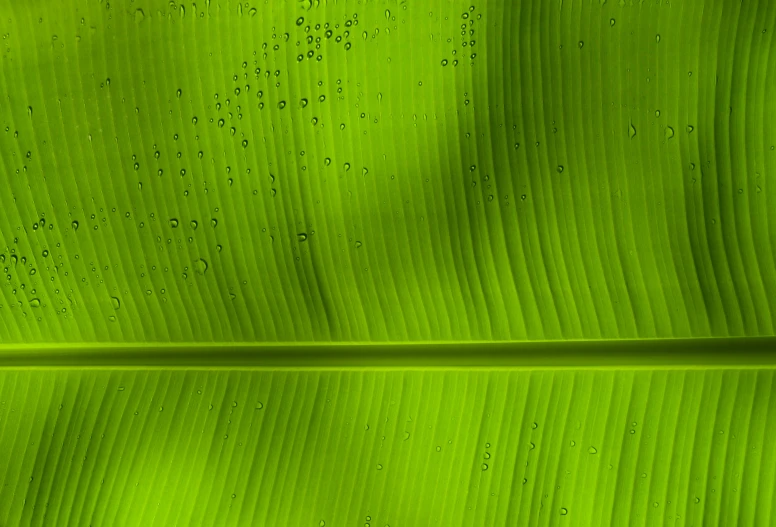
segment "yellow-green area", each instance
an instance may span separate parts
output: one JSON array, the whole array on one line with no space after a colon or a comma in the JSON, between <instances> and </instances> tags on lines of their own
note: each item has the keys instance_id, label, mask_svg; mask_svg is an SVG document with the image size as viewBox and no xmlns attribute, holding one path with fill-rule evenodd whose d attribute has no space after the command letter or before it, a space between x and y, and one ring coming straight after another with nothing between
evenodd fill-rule
<instances>
[{"instance_id":1,"label":"yellow-green area","mask_svg":"<svg viewBox=\"0 0 776 527\"><path fill-rule=\"evenodd\" d=\"M585 526L772 525L776 470L774 370L568 371L514 369L497 371L88 371L6 371L0 374L0 451L13 454L0 456L0 525L103 525L170 526L174 525L327 526L477 526L520 525Z\"/></svg>"},{"instance_id":2,"label":"yellow-green area","mask_svg":"<svg viewBox=\"0 0 776 527\"><path fill-rule=\"evenodd\" d=\"M0 0L0 526L494 527L499 526L768 526L776 524L776 405L772 400L776 350L776 202L770 199L776 156L774 76L776 1L761 0Z\"/></svg>"},{"instance_id":3,"label":"yellow-green area","mask_svg":"<svg viewBox=\"0 0 776 527\"><path fill-rule=\"evenodd\" d=\"M776 294L773 225L776 213L768 188L774 166L772 50L776 4L763 0L607 0L497 1L323 0L247 2L204 0L198 2L77 0L13 2L0 3L0 230L4 279L0 288L0 342L312 342L520 340L773 335Z\"/></svg>"}]
</instances>

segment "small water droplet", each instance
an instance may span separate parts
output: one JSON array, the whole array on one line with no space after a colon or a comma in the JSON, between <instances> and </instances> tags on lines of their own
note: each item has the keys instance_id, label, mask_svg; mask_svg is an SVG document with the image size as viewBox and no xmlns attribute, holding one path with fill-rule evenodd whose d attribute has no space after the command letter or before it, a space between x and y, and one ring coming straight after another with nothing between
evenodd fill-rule
<instances>
[{"instance_id":1,"label":"small water droplet","mask_svg":"<svg viewBox=\"0 0 776 527\"><path fill-rule=\"evenodd\" d=\"M566 515L568 514L568 510L565 508L561 508L560 510L560 514L565 516Z\"/></svg>"},{"instance_id":2,"label":"small water droplet","mask_svg":"<svg viewBox=\"0 0 776 527\"><path fill-rule=\"evenodd\" d=\"M72 227L74 231L78 231L77 230L79 226L79 222L74 220L72 223Z\"/></svg>"},{"instance_id":3,"label":"small water droplet","mask_svg":"<svg viewBox=\"0 0 776 527\"><path fill-rule=\"evenodd\" d=\"M609 22L610 26L610 27L614 27L616 23L616 20L613 18L611 18Z\"/></svg>"},{"instance_id":4,"label":"small water droplet","mask_svg":"<svg viewBox=\"0 0 776 527\"><path fill-rule=\"evenodd\" d=\"M118 310L120 307L121 303L119 298L114 296L115 297L111 297L111 304L114 310Z\"/></svg>"},{"instance_id":5,"label":"small water droplet","mask_svg":"<svg viewBox=\"0 0 776 527\"><path fill-rule=\"evenodd\" d=\"M488 470L488 465L484 463L481 466L481 470L484 471Z\"/></svg>"},{"instance_id":6,"label":"small water droplet","mask_svg":"<svg viewBox=\"0 0 776 527\"><path fill-rule=\"evenodd\" d=\"M665 136L666 140L669 140L673 138L675 134L674 130L672 127L668 126L665 130Z\"/></svg>"},{"instance_id":7,"label":"small water droplet","mask_svg":"<svg viewBox=\"0 0 776 527\"><path fill-rule=\"evenodd\" d=\"M588 453L591 454L595 454L597 453L597 449L595 447L591 446L588 450Z\"/></svg>"},{"instance_id":8,"label":"small water droplet","mask_svg":"<svg viewBox=\"0 0 776 527\"><path fill-rule=\"evenodd\" d=\"M29 303L31 307L36 308L40 307L41 303L40 299L38 298L32 298Z\"/></svg>"},{"instance_id":9,"label":"small water droplet","mask_svg":"<svg viewBox=\"0 0 776 527\"><path fill-rule=\"evenodd\" d=\"M177 228L179 224L179 220L175 218L171 218L169 222L171 227L173 228Z\"/></svg>"},{"instance_id":10,"label":"small water droplet","mask_svg":"<svg viewBox=\"0 0 776 527\"><path fill-rule=\"evenodd\" d=\"M308 236L306 233L302 232L303 233L298 233L298 240L301 242L303 242L307 240Z\"/></svg>"},{"instance_id":11,"label":"small water droplet","mask_svg":"<svg viewBox=\"0 0 776 527\"><path fill-rule=\"evenodd\" d=\"M634 126L631 121L629 124L628 134L630 139L633 139L637 134L635 126Z\"/></svg>"}]
</instances>

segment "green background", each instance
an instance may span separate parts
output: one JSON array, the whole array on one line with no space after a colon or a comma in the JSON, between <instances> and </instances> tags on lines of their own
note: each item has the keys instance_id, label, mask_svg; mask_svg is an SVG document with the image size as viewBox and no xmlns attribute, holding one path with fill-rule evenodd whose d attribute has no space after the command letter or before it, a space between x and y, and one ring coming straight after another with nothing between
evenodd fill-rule
<instances>
[{"instance_id":1,"label":"green background","mask_svg":"<svg viewBox=\"0 0 776 527\"><path fill-rule=\"evenodd\" d=\"M203 0L183 3L139 0L0 0L0 498L0 525L245 525L302 527L468 525L771 525L775 491L773 376L776 293L776 203L769 197L775 158L773 68L776 3L766 0L494 0L476 3L442 0Z\"/></svg>"}]
</instances>

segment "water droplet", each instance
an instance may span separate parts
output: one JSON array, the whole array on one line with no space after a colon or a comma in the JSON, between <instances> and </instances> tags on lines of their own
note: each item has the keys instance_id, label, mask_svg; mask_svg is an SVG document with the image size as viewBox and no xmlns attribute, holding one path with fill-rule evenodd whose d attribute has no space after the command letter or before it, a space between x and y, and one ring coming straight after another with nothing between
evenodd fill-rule
<instances>
[{"instance_id":1,"label":"water droplet","mask_svg":"<svg viewBox=\"0 0 776 527\"><path fill-rule=\"evenodd\" d=\"M557 168L557 172L560 173L562 173L564 171L564 167L561 165L560 164Z\"/></svg>"},{"instance_id":2,"label":"water droplet","mask_svg":"<svg viewBox=\"0 0 776 527\"><path fill-rule=\"evenodd\" d=\"M597 454L597 449L595 447L591 446L588 450L588 453L591 454Z\"/></svg>"},{"instance_id":3,"label":"water droplet","mask_svg":"<svg viewBox=\"0 0 776 527\"><path fill-rule=\"evenodd\" d=\"M568 514L568 510L565 508L561 508L560 510L560 514L565 516L566 515Z\"/></svg>"},{"instance_id":4,"label":"water droplet","mask_svg":"<svg viewBox=\"0 0 776 527\"><path fill-rule=\"evenodd\" d=\"M694 127L692 125L688 125L687 128L687 132L688 134L693 132L694 131Z\"/></svg>"},{"instance_id":5,"label":"water droplet","mask_svg":"<svg viewBox=\"0 0 776 527\"><path fill-rule=\"evenodd\" d=\"M248 144L248 140L243 138L242 143L243 148L247 148Z\"/></svg>"},{"instance_id":6,"label":"water droplet","mask_svg":"<svg viewBox=\"0 0 776 527\"><path fill-rule=\"evenodd\" d=\"M583 41L579 41L578 44L578 46L581 50L584 46L584 42Z\"/></svg>"},{"instance_id":7,"label":"water droplet","mask_svg":"<svg viewBox=\"0 0 776 527\"><path fill-rule=\"evenodd\" d=\"M694 503L697 504L701 502L699 501L701 501L699 497L695 497L694 499Z\"/></svg>"},{"instance_id":8,"label":"water droplet","mask_svg":"<svg viewBox=\"0 0 776 527\"><path fill-rule=\"evenodd\" d=\"M385 16L387 20L390 20L391 16L390 10L388 9L386 9L385 12Z\"/></svg>"},{"instance_id":9,"label":"water droplet","mask_svg":"<svg viewBox=\"0 0 776 527\"><path fill-rule=\"evenodd\" d=\"M331 159L327 157L327 158L324 159L324 164L325 166L329 166L331 163Z\"/></svg>"},{"instance_id":10,"label":"water droplet","mask_svg":"<svg viewBox=\"0 0 776 527\"><path fill-rule=\"evenodd\" d=\"M120 299L117 297L111 297L111 303L112 307L114 310L118 310L120 307Z\"/></svg>"},{"instance_id":11,"label":"water droplet","mask_svg":"<svg viewBox=\"0 0 776 527\"><path fill-rule=\"evenodd\" d=\"M635 126L631 122L629 125L628 134L630 139L633 139L636 135L637 134Z\"/></svg>"},{"instance_id":12,"label":"water droplet","mask_svg":"<svg viewBox=\"0 0 776 527\"><path fill-rule=\"evenodd\" d=\"M72 227L74 231L78 231L77 230L79 226L79 222L74 220L72 223Z\"/></svg>"},{"instance_id":13,"label":"water droplet","mask_svg":"<svg viewBox=\"0 0 776 527\"><path fill-rule=\"evenodd\" d=\"M665 130L665 136L666 140L669 140L673 138L675 134L674 130L672 127L668 126Z\"/></svg>"},{"instance_id":14,"label":"water droplet","mask_svg":"<svg viewBox=\"0 0 776 527\"><path fill-rule=\"evenodd\" d=\"M363 167L362 171L362 175L365 176L367 175L369 171L368 170L366 167Z\"/></svg>"},{"instance_id":15,"label":"water droplet","mask_svg":"<svg viewBox=\"0 0 776 527\"><path fill-rule=\"evenodd\" d=\"M285 108L286 104L286 102L284 101L279 101L277 105L278 109L282 110L283 109Z\"/></svg>"},{"instance_id":16,"label":"water droplet","mask_svg":"<svg viewBox=\"0 0 776 527\"><path fill-rule=\"evenodd\" d=\"M191 220L190 223L191 228L194 230L196 230L198 226L198 222L195 220Z\"/></svg>"},{"instance_id":17,"label":"water droplet","mask_svg":"<svg viewBox=\"0 0 776 527\"><path fill-rule=\"evenodd\" d=\"M36 308L40 307L41 303L40 299L38 298L32 298L29 303L31 307Z\"/></svg>"},{"instance_id":18,"label":"water droplet","mask_svg":"<svg viewBox=\"0 0 776 527\"><path fill-rule=\"evenodd\" d=\"M481 470L484 471L488 470L488 465L484 463L481 466Z\"/></svg>"},{"instance_id":19,"label":"water droplet","mask_svg":"<svg viewBox=\"0 0 776 527\"><path fill-rule=\"evenodd\" d=\"M610 27L614 27L616 22L614 18L611 18L609 22L610 23Z\"/></svg>"},{"instance_id":20,"label":"water droplet","mask_svg":"<svg viewBox=\"0 0 776 527\"><path fill-rule=\"evenodd\" d=\"M169 222L171 227L173 228L177 228L179 224L179 220L175 218L171 218Z\"/></svg>"},{"instance_id":21,"label":"water droplet","mask_svg":"<svg viewBox=\"0 0 776 527\"><path fill-rule=\"evenodd\" d=\"M209 266L206 260L200 258L200 259L196 260L194 264L194 269L198 274L203 275L204 275L207 270Z\"/></svg>"},{"instance_id":22,"label":"water droplet","mask_svg":"<svg viewBox=\"0 0 776 527\"><path fill-rule=\"evenodd\" d=\"M308 236L306 233L302 232L303 233L298 233L298 240L301 242L303 242L307 240Z\"/></svg>"},{"instance_id":23,"label":"water droplet","mask_svg":"<svg viewBox=\"0 0 776 527\"><path fill-rule=\"evenodd\" d=\"M300 16L296 21L296 25L299 26L301 26L304 22L305 18Z\"/></svg>"},{"instance_id":24,"label":"water droplet","mask_svg":"<svg viewBox=\"0 0 776 527\"><path fill-rule=\"evenodd\" d=\"M448 61L447 59L444 59L441 61L441 65L444 66L448 65Z\"/></svg>"},{"instance_id":25,"label":"water droplet","mask_svg":"<svg viewBox=\"0 0 776 527\"><path fill-rule=\"evenodd\" d=\"M350 163L345 163L343 166L345 171L348 172L351 166Z\"/></svg>"},{"instance_id":26,"label":"water droplet","mask_svg":"<svg viewBox=\"0 0 776 527\"><path fill-rule=\"evenodd\" d=\"M321 520L319 523L319 527L325 527L326 523L324 520Z\"/></svg>"},{"instance_id":27,"label":"water droplet","mask_svg":"<svg viewBox=\"0 0 776 527\"><path fill-rule=\"evenodd\" d=\"M660 34L657 34L656 37L656 42L659 43L661 39L661 38Z\"/></svg>"},{"instance_id":28,"label":"water droplet","mask_svg":"<svg viewBox=\"0 0 776 527\"><path fill-rule=\"evenodd\" d=\"M538 427L538 423L534 422L533 422L531 426L532 429L537 429Z\"/></svg>"},{"instance_id":29,"label":"water droplet","mask_svg":"<svg viewBox=\"0 0 776 527\"><path fill-rule=\"evenodd\" d=\"M33 110L32 106L28 106L27 110L28 116L31 119L33 115Z\"/></svg>"},{"instance_id":30,"label":"water droplet","mask_svg":"<svg viewBox=\"0 0 776 527\"><path fill-rule=\"evenodd\" d=\"M357 240L355 243L355 246L357 249L362 247L362 242Z\"/></svg>"},{"instance_id":31,"label":"water droplet","mask_svg":"<svg viewBox=\"0 0 776 527\"><path fill-rule=\"evenodd\" d=\"M383 465L381 464L377 464L377 467L376 465L377 470L381 470L383 469Z\"/></svg>"},{"instance_id":32,"label":"water droplet","mask_svg":"<svg viewBox=\"0 0 776 527\"><path fill-rule=\"evenodd\" d=\"M659 118L661 114L660 110L656 110L655 113L655 117Z\"/></svg>"}]
</instances>

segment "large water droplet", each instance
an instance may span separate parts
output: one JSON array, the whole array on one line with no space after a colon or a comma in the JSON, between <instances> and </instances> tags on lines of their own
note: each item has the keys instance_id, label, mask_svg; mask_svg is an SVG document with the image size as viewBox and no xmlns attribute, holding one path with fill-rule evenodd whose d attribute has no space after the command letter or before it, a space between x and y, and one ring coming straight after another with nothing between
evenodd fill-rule
<instances>
[{"instance_id":1,"label":"large water droplet","mask_svg":"<svg viewBox=\"0 0 776 527\"><path fill-rule=\"evenodd\" d=\"M207 261L201 258L197 260L196 260L194 264L194 268L195 272L203 276L209 267L209 266Z\"/></svg>"}]
</instances>

